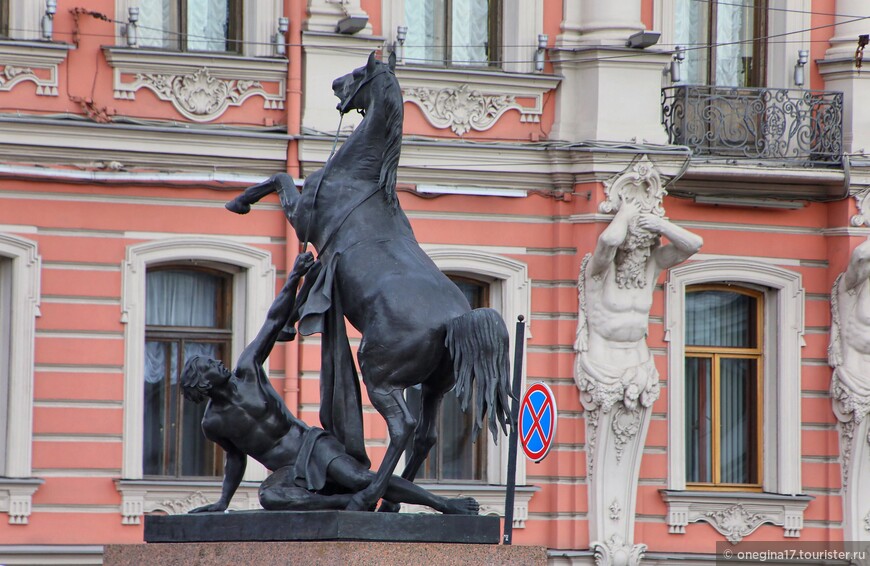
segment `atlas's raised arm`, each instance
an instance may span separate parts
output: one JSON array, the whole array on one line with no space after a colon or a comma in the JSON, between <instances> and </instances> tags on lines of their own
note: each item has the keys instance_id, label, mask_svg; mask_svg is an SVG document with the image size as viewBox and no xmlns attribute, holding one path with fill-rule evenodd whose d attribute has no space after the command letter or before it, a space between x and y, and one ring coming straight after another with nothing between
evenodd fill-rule
<instances>
[{"instance_id":1,"label":"atlas's raised arm","mask_svg":"<svg viewBox=\"0 0 870 566\"><path fill-rule=\"evenodd\" d=\"M270 353L281 331L289 319L295 306L296 292L300 280L314 263L313 255L309 252L305 252L297 257L292 270L289 275L285 284L271 305L264 323L254 340L246 347L239 360L252 356L255 364L262 365Z\"/></svg>"},{"instance_id":2,"label":"atlas's raised arm","mask_svg":"<svg viewBox=\"0 0 870 566\"><path fill-rule=\"evenodd\" d=\"M851 258L843 279L843 285L846 290L852 290L856 288L870 277L870 238L857 247L852 253Z\"/></svg>"},{"instance_id":3,"label":"atlas's raised arm","mask_svg":"<svg viewBox=\"0 0 870 566\"><path fill-rule=\"evenodd\" d=\"M668 239L669 243L656 249L654 256L658 268L662 270L668 269L684 261L699 251L703 244L703 238L663 218L650 214L641 215L638 225L642 228L664 236Z\"/></svg>"},{"instance_id":4,"label":"atlas's raised arm","mask_svg":"<svg viewBox=\"0 0 870 566\"><path fill-rule=\"evenodd\" d=\"M628 231L629 223L632 217L638 213L639 208L634 201L623 201L612 221L599 237L589 267L590 275L597 276L605 272L612 264L619 246L625 241Z\"/></svg>"}]
</instances>

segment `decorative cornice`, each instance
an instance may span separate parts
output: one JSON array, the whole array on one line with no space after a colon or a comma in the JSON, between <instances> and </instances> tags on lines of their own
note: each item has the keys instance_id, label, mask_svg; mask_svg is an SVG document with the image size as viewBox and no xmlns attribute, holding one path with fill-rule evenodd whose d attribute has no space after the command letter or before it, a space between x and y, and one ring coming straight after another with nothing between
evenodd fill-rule
<instances>
[{"instance_id":1,"label":"decorative cornice","mask_svg":"<svg viewBox=\"0 0 870 566\"><path fill-rule=\"evenodd\" d=\"M165 481L153 480L149 481L123 480L116 480L116 487L122 496L121 511L123 525L139 525L144 514L148 512L161 512L169 514L181 514L189 512L193 508L217 501L221 494L221 484L220 480L210 481L186 482L169 480ZM253 482L244 482L237 491L230 505L230 509L238 510L259 509L258 484Z\"/></svg>"},{"instance_id":2,"label":"decorative cornice","mask_svg":"<svg viewBox=\"0 0 870 566\"><path fill-rule=\"evenodd\" d=\"M733 544L737 544L763 524L768 523L784 527L784 537L798 538L803 527L803 513L813 497L805 495L785 496L763 493L746 493L724 494L720 492L680 491L661 490L662 497L669 507L667 519L670 534L685 534L687 524L694 522L703 521L708 523Z\"/></svg>"},{"instance_id":3,"label":"decorative cornice","mask_svg":"<svg viewBox=\"0 0 870 566\"><path fill-rule=\"evenodd\" d=\"M230 106L240 106L251 96L261 96L264 100L264 108L268 110L282 110L286 99L286 83L287 63L285 59L256 59L232 56L210 55L209 56L116 48L104 48L106 59L114 70L113 88L115 99L133 100L137 91L142 88L150 90L161 100L170 102L177 111L192 121L206 122L218 119Z\"/></svg>"},{"instance_id":4,"label":"decorative cornice","mask_svg":"<svg viewBox=\"0 0 870 566\"><path fill-rule=\"evenodd\" d=\"M429 123L439 129L449 128L460 137L471 130L487 131L509 110L519 111L519 122L524 123L539 123L543 112L543 98L545 93L556 88L560 79L553 76L512 74L486 71L465 71L403 67L397 70L405 102L409 102L418 106ZM531 104L522 101L531 100Z\"/></svg>"},{"instance_id":5,"label":"decorative cornice","mask_svg":"<svg viewBox=\"0 0 870 566\"><path fill-rule=\"evenodd\" d=\"M10 91L16 86L24 82L33 82L36 86L36 94L42 96L58 96L58 66L66 59L68 51L74 47L67 44L33 42L22 42L0 41L0 91Z\"/></svg>"}]
</instances>

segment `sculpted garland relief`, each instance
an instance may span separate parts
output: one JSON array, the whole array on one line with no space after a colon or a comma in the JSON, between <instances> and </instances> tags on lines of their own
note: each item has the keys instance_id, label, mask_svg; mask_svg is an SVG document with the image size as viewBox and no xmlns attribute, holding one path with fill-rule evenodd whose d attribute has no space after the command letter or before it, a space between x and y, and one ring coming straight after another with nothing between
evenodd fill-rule
<instances>
[{"instance_id":1,"label":"sculpted garland relief","mask_svg":"<svg viewBox=\"0 0 870 566\"><path fill-rule=\"evenodd\" d=\"M636 491L641 457L652 405L659 396L659 375L646 343L646 339L655 283L661 272L687 259L701 249L702 239L666 220L661 202L665 194L658 172L645 156L629 170L606 185L606 198L600 207L601 213L615 213L609 225L599 237L595 251L584 258L578 283L580 309L576 347L575 378L587 421L587 467L589 479L590 539L599 564L638 564L646 545L633 545L633 527ZM624 509L624 513L612 513L613 508ZM670 241L663 245L662 236Z\"/></svg>"}]
</instances>

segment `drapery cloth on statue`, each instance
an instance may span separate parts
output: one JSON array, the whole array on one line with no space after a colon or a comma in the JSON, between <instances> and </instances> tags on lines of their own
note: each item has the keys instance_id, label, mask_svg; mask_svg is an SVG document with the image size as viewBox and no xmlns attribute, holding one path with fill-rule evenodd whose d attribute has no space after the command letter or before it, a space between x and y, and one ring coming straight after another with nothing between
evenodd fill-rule
<instances>
[{"instance_id":1,"label":"drapery cloth on statue","mask_svg":"<svg viewBox=\"0 0 870 566\"><path fill-rule=\"evenodd\" d=\"M292 340L296 332L292 325L298 320L299 333L306 336L316 333L322 333L320 387L321 399L320 418L322 426L344 445L346 452L367 467L371 467L364 444L360 386L346 331L343 308L335 274L341 253L333 253L324 258L318 258L306 275L296 301L296 308L284 330L283 337Z\"/></svg>"},{"instance_id":2,"label":"drapery cloth on statue","mask_svg":"<svg viewBox=\"0 0 870 566\"><path fill-rule=\"evenodd\" d=\"M650 407L659 396L660 390L658 373L652 358L632 367L620 369L589 359L588 352L582 352L577 356L576 371L576 378L579 388L589 395L592 401L606 412L618 401L622 401L626 407L633 410L639 402L643 407Z\"/></svg>"},{"instance_id":3,"label":"drapery cloth on statue","mask_svg":"<svg viewBox=\"0 0 870 566\"><path fill-rule=\"evenodd\" d=\"M325 487L327 479L327 469L330 463L335 459L346 454L345 447L332 435L319 427L312 427L303 434L301 447L293 469L293 480L296 485L310 491L319 491Z\"/></svg>"}]
</instances>

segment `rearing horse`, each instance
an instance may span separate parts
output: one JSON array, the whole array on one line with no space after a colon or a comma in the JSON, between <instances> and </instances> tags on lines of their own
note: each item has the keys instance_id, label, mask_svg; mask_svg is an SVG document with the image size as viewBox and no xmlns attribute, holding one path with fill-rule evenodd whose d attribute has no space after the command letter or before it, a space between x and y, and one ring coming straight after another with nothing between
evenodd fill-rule
<instances>
[{"instance_id":1,"label":"rearing horse","mask_svg":"<svg viewBox=\"0 0 870 566\"><path fill-rule=\"evenodd\" d=\"M358 385L344 329L343 314L362 335L357 357L368 396L389 427L389 445L374 482L351 499L349 510L371 510L385 492L387 483L410 440L414 438L413 451L402 476L411 482L437 439L437 418L442 398L454 386L464 411L473 397L476 406L475 435L481 429L486 412L493 437L509 421L508 332L500 315L492 309L471 309L465 297L421 249L396 196L396 176L402 139L403 101L394 70L394 55L387 64L370 55L367 64L333 82L341 114L357 109L365 118L324 167L306 178L300 195L289 176L282 173L250 188L226 206L234 212L246 213L252 204L270 192L278 191L285 214L302 242L310 242L318 250L318 266L309 273L300 294L299 333L324 332L321 372L321 420L359 459L365 459ZM403 394L406 387L422 385L421 411L419 415L411 414ZM381 510L395 510L395 506L385 502Z\"/></svg>"}]
</instances>

